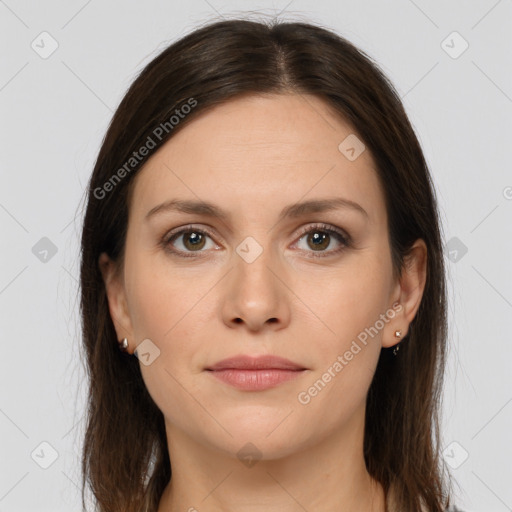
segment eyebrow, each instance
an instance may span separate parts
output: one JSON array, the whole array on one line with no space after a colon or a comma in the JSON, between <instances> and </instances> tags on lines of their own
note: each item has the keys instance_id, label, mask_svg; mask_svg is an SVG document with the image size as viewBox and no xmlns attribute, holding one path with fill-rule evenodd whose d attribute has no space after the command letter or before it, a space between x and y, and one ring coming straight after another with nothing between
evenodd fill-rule
<instances>
[{"instance_id":1,"label":"eyebrow","mask_svg":"<svg viewBox=\"0 0 512 512\"><path fill-rule=\"evenodd\" d=\"M368 214L362 206L355 202L344 198L334 197L335 198L318 199L310 200L290 205L284 208L279 215L279 220L287 218L296 218L307 214L324 212L339 209L349 209L358 212L368 218ZM228 213L212 203L206 201L173 199L162 203L151 209L146 215L146 220L158 214L172 211L193 214L203 215L227 221L230 217Z\"/></svg>"}]
</instances>

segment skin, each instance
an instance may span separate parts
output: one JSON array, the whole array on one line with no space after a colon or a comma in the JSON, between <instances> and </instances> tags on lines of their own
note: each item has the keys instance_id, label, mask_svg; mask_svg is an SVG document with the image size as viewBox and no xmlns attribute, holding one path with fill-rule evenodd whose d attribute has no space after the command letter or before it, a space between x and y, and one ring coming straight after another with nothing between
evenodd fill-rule
<instances>
[{"instance_id":1,"label":"skin","mask_svg":"<svg viewBox=\"0 0 512 512\"><path fill-rule=\"evenodd\" d=\"M141 371L148 391L164 415L173 474L160 502L159 512L189 511L288 512L303 510L384 512L384 490L368 475L363 456L365 402L381 349L397 344L396 329L405 336L421 302L426 273L426 245L418 239L400 279L393 279L384 197L369 149L352 162L339 151L338 144L355 131L315 96L289 95L244 96L203 113L160 148L136 177L130 203L125 262L122 268L102 253L99 261L118 338L128 337L130 354L142 340L149 338L161 354ZM204 367L238 354L272 354L290 359L308 369L300 377L265 391L241 391L216 379ZM353 340L399 302L401 307L335 377L305 405L297 401L298 394L312 386L349 349ZM278 220L282 208L300 201L340 197L359 203L368 216L347 208ZM223 220L204 215L170 211L145 219L146 214L157 205L174 198L212 201L231 216ZM167 232L190 225L211 231L198 251L185 234L167 245L192 255L188 258L169 253L160 242ZM326 234L322 228L303 233L299 231L320 222L349 234L353 242L347 247L332 234L319 252L312 240L313 233ZM247 236L253 237L264 251L250 264L235 251ZM262 456L251 468L238 459L237 452L250 441Z\"/></svg>"}]
</instances>

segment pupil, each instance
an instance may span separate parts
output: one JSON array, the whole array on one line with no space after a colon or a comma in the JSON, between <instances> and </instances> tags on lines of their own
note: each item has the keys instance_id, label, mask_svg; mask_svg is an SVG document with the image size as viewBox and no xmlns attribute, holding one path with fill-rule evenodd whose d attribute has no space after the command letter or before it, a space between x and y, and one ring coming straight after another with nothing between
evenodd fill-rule
<instances>
[{"instance_id":1,"label":"pupil","mask_svg":"<svg viewBox=\"0 0 512 512\"><path fill-rule=\"evenodd\" d=\"M198 242L200 239L200 235L196 233L192 233L189 238L189 239L193 244Z\"/></svg>"}]
</instances>

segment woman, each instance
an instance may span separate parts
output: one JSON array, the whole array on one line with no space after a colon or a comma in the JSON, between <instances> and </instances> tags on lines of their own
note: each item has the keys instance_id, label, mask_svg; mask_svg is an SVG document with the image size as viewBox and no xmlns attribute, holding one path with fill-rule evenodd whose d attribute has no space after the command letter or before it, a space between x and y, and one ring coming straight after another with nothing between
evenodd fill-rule
<instances>
[{"instance_id":1,"label":"woman","mask_svg":"<svg viewBox=\"0 0 512 512\"><path fill-rule=\"evenodd\" d=\"M232 19L200 28L167 48L145 68L124 97L105 136L91 179L82 237L81 304L85 353L90 375L89 413L83 453L83 487L89 484L100 511L211 511L444 511L451 505L449 476L440 457L439 409L446 350L446 295L441 233L434 188L422 151L394 88L368 56L329 30L303 23L261 23Z\"/></svg>"}]
</instances>

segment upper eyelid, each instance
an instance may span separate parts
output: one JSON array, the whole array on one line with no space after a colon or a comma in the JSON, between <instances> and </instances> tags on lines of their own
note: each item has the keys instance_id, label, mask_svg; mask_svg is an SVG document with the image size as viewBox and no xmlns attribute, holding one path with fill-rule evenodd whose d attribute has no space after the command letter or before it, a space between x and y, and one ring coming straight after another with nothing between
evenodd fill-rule
<instances>
[{"instance_id":1,"label":"upper eyelid","mask_svg":"<svg viewBox=\"0 0 512 512\"><path fill-rule=\"evenodd\" d=\"M299 230L300 236L302 236L310 231L317 229L319 231L323 230L327 231L331 231L336 233L346 238L347 240L350 239L350 235L344 229L325 222L314 222L309 225L304 227Z\"/></svg>"}]
</instances>

